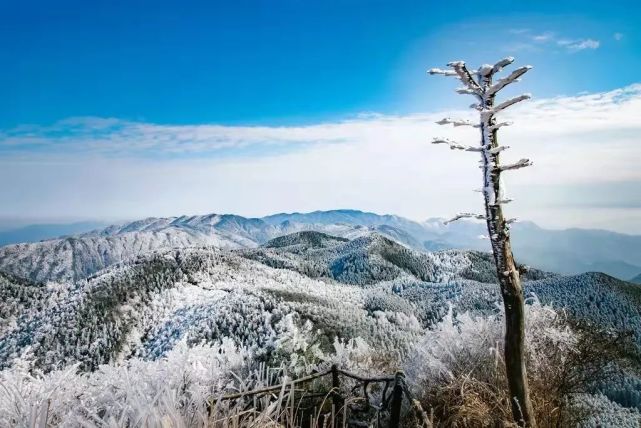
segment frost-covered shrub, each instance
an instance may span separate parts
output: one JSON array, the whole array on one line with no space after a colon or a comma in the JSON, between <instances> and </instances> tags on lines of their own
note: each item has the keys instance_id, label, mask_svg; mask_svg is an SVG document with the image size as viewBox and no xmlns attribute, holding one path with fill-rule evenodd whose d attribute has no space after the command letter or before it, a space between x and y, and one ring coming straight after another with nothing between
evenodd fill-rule
<instances>
[{"instance_id":1,"label":"frost-covered shrub","mask_svg":"<svg viewBox=\"0 0 641 428\"><path fill-rule=\"evenodd\" d=\"M318 334L314 332L312 323L308 320L300 327L295 323L295 314L288 314L277 324L278 337L275 342L275 349L272 362L281 362L287 372L299 377L304 374L308 374L315 367L314 365L323 358L323 354L315 337Z\"/></svg>"},{"instance_id":2,"label":"frost-covered shrub","mask_svg":"<svg viewBox=\"0 0 641 428\"><path fill-rule=\"evenodd\" d=\"M64 369L44 373L30 370L28 364L19 364L0 373L0 426L25 427L46 426L92 427L115 426L233 427L250 426L268 426L279 418L287 418L296 413L298 402L290 401L289 390L284 390L276 397L266 396L255 401L249 400L225 401L212 405L219 396L236 392L252 390L314 372L327 370L332 364L360 374L368 374L375 366L376 352L359 338L347 341L335 340L332 352L325 354L314 343L316 334L309 322L299 326L293 315L288 315L276 326L279 336L275 344L275 355L279 356L280 366L269 368L257 360L249 348L237 346L232 339L225 339L219 344L188 347L186 341L181 341L162 357L154 360L132 358L120 364L102 365L90 373L80 371L77 363ZM325 377L309 387L327 391L331 386L331 379ZM349 383L345 382L343 392L349 397ZM248 412L247 403L252 403Z\"/></svg>"},{"instance_id":3,"label":"frost-covered shrub","mask_svg":"<svg viewBox=\"0 0 641 428\"><path fill-rule=\"evenodd\" d=\"M183 343L179 344L163 358L155 361L147 361L135 358L118 365L103 365L91 373L78 372L78 366L74 365L64 370L30 374L26 367L17 367L0 372L0 426L32 427L46 420L48 424L58 426L197 426L207 419L207 403L209 398L233 384L233 373L242 371L251 361L251 354L245 349L236 347L231 341L225 340L220 345L188 347Z\"/></svg>"},{"instance_id":4,"label":"frost-covered shrub","mask_svg":"<svg viewBox=\"0 0 641 428\"><path fill-rule=\"evenodd\" d=\"M466 424L474 426L496 426L511 420L511 411L507 389L502 351L503 347L503 325L502 314L484 317L464 313L455 317L451 309L443 320L432 329L428 330L410 354L404 365L414 392L420 399L426 409L431 409L440 424L446 426ZM612 362L609 355L601 359L602 350L594 342L592 349L581 332L570 328L565 315L535 302L527 307L526 337L528 373L533 404L539 423L544 426L560 424L564 426L575 424L579 417L588 417L583 406L580 413L575 409L571 397L589 390L598 377L607 375L607 368Z\"/></svg>"}]
</instances>

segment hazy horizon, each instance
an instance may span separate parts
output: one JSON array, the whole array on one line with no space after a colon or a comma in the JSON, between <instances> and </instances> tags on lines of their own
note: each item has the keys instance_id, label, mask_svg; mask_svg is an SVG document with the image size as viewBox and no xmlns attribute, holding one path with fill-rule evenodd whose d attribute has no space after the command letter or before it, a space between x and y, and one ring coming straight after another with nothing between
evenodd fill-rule
<instances>
[{"instance_id":1,"label":"hazy horizon","mask_svg":"<svg viewBox=\"0 0 641 428\"><path fill-rule=\"evenodd\" d=\"M359 211L365 213L370 213L383 216L386 215L398 216L419 223L423 223L432 220L446 220L450 217L440 216L430 216L423 218L412 218L400 215L390 212L376 212L351 208L322 209L307 211L288 211L272 212L261 215L245 215L237 213L227 212L216 212L184 213L160 216L154 215L139 217L124 217L120 218L96 217L55 217L49 218L45 217L21 218L0 217L0 232L6 232L34 226L87 224L94 224L98 227L127 223L148 218L177 218L183 216L203 216L215 214L220 215L236 215L247 218L262 218L282 214L309 214L314 212L351 211ZM529 219L519 219L519 223L531 223L541 228L549 230L560 230L577 229L603 231L611 232L635 236L641 236L641 230L636 232L623 230L612 229L601 227L582 227L578 226L560 227L548 226ZM481 222L476 220L464 220L462 221Z\"/></svg>"}]
</instances>

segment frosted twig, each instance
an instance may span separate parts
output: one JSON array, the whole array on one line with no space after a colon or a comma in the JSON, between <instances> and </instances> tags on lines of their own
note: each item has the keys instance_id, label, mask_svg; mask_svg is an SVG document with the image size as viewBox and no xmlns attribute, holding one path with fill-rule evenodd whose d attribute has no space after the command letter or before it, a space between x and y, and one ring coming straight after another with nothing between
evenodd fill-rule
<instances>
[{"instance_id":1,"label":"frosted twig","mask_svg":"<svg viewBox=\"0 0 641 428\"><path fill-rule=\"evenodd\" d=\"M500 122L493 125L488 128L490 129L488 130L493 131L505 126L509 126L513 124L514 123L510 121L506 121L504 122Z\"/></svg>"},{"instance_id":2,"label":"frosted twig","mask_svg":"<svg viewBox=\"0 0 641 428\"><path fill-rule=\"evenodd\" d=\"M533 164L529 159L521 159L517 162L510 164L500 165L498 169L501 171L515 170L518 169L530 166Z\"/></svg>"},{"instance_id":3,"label":"frosted twig","mask_svg":"<svg viewBox=\"0 0 641 428\"><path fill-rule=\"evenodd\" d=\"M521 101L526 100L531 98L531 94L524 94L507 100L501 103L492 109L494 114L495 113L500 112L506 108L511 106Z\"/></svg>"},{"instance_id":4,"label":"frosted twig","mask_svg":"<svg viewBox=\"0 0 641 428\"><path fill-rule=\"evenodd\" d=\"M484 149L481 147L475 147L464 145L452 140L446 139L436 138L432 140L432 144L445 144L449 146L451 150L458 150L474 152L480 152Z\"/></svg>"},{"instance_id":5,"label":"frosted twig","mask_svg":"<svg viewBox=\"0 0 641 428\"><path fill-rule=\"evenodd\" d=\"M514 61L514 57L509 56L511 57L506 57L498 61L492 68L492 74L494 74L501 71L505 66L509 65Z\"/></svg>"},{"instance_id":6,"label":"frosted twig","mask_svg":"<svg viewBox=\"0 0 641 428\"><path fill-rule=\"evenodd\" d=\"M505 150L510 148L510 146L498 146L488 150L488 153L493 154L497 154Z\"/></svg>"},{"instance_id":7,"label":"frosted twig","mask_svg":"<svg viewBox=\"0 0 641 428\"><path fill-rule=\"evenodd\" d=\"M489 75L490 74L491 74L493 68L492 65L487 64L483 64L476 70L473 72L476 74L480 77L484 77Z\"/></svg>"},{"instance_id":8,"label":"frosted twig","mask_svg":"<svg viewBox=\"0 0 641 428\"><path fill-rule=\"evenodd\" d=\"M447 117L435 122L436 124L443 125L451 124L455 127L464 126L469 126L478 128L480 125L472 122L468 120L456 119L454 119Z\"/></svg>"},{"instance_id":9,"label":"frosted twig","mask_svg":"<svg viewBox=\"0 0 641 428\"><path fill-rule=\"evenodd\" d=\"M493 205L498 205L507 204L513 201L513 199L509 198L498 198Z\"/></svg>"},{"instance_id":10,"label":"frosted twig","mask_svg":"<svg viewBox=\"0 0 641 428\"><path fill-rule=\"evenodd\" d=\"M465 62L461 61L455 61L447 64L448 66L453 68L455 73L457 74L460 79L466 86L468 88L474 91L475 94L481 96L482 91L479 85L474 79L471 74L466 67Z\"/></svg>"},{"instance_id":11,"label":"frosted twig","mask_svg":"<svg viewBox=\"0 0 641 428\"><path fill-rule=\"evenodd\" d=\"M486 91L486 95L491 95L495 94L506 86L518 80L518 78L524 74L533 67L528 65L526 66L520 67L513 71L511 74L504 78L501 78Z\"/></svg>"},{"instance_id":12,"label":"frosted twig","mask_svg":"<svg viewBox=\"0 0 641 428\"><path fill-rule=\"evenodd\" d=\"M427 71L431 75L436 75L453 76L457 76L456 72L452 70L446 70L438 68L433 68Z\"/></svg>"},{"instance_id":13,"label":"frosted twig","mask_svg":"<svg viewBox=\"0 0 641 428\"><path fill-rule=\"evenodd\" d=\"M506 225L507 224L511 224L516 222L519 220L516 218L509 218L505 220Z\"/></svg>"},{"instance_id":14,"label":"frosted twig","mask_svg":"<svg viewBox=\"0 0 641 428\"><path fill-rule=\"evenodd\" d=\"M444 224L448 224L461 219L468 218L472 218L481 220L485 220L486 216L481 214L469 213L459 213L454 217L444 222Z\"/></svg>"},{"instance_id":15,"label":"frosted twig","mask_svg":"<svg viewBox=\"0 0 641 428\"><path fill-rule=\"evenodd\" d=\"M475 90L470 88L464 87L466 88L457 88L456 91L459 94L466 94L479 96L478 91Z\"/></svg>"}]
</instances>

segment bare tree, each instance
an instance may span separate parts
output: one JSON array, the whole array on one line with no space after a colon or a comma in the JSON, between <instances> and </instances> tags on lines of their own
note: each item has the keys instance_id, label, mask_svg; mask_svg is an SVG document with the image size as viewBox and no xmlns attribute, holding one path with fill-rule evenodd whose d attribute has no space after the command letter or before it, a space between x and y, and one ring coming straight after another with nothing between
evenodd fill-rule
<instances>
[{"instance_id":1,"label":"bare tree","mask_svg":"<svg viewBox=\"0 0 641 428\"><path fill-rule=\"evenodd\" d=\"M473 96L479 101L471 106L479 112L480 118L479 123L446 118L436 123L443 125L470 126L480 129L481 137L480 146L469 146L447 139L435 138L433 144L445 144L454 150L477 152L481 154L481 166L483 173L483 190L485 214L463 213L459 214L449 221L453 221L464 218L486 219L489 238L491 243L505 309L505 320L506 326L504 352L507 377L513 417L517 425L525 427L535 427L536 423L529 394L525 362L525 328L524 295L518 271L513 258L510 240L510 224L515 220L504 218L502 206L512 200L504 196L501 184L501 174L505 171L531 166L531 162L527 158L511 164L501 164L499 159L502 151L509 147L498 145L497 134L499 128L510 124L506 122L497 122L496 115L512 105L530 98L529 93L495 104L496 93L517 80L532 67L526 66L518 68L505 77L494 80L494 75L515 60L511 56L491 65L483 65L476 70L468 70L464 62L460 61L448 63L449 70L431 69L428 73L456 77L464 84L456 92Z\"/></svg>"}]
</instances>

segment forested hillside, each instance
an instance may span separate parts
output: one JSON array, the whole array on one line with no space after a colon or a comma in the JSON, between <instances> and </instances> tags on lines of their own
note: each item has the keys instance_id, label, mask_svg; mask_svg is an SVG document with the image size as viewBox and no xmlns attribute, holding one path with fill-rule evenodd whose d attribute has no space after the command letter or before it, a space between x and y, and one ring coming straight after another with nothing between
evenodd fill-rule
<instances>
[{"instance_id":1,"label":"forested hillside","mask_svg":"<svg viewBox=\"0 0 641 428\"><path fill-rule=\"evenodd\" d=\"M336 357L347 366L356 362L340 358L341 352L373 353L356 366L365 373L395 370L420 357L420 367L433 357L418 352L427 337L447 331L449 346L468 341L450 328L469 322L472 329L484 328L485 333L473 333L489 340L500 330L501 307L495 268L490 254L472 251L450 250L431 253L415 251L390 238L371 231L362 231L350 239L316 231L302 231L272 239L255 248L239 248L230 242L228 250L216 245L191 244L188 248L159 249L138 244L141 254L128 253L123 261L111 260L111 266L92 274L97 262L87 272L69 265L43 270L37 257L15 262L26 277L32 268L48 282L31 281L9 273L0 273L0 368L5 383L26 373L48 373L39 382L52 382L52 376L71 367L79 386L106 370L125 370L131 363L144 372L179 358L220 352L243 364L247 376L260 365L286 367L294 373L306 373ZM615 355L637 355L641 347L641 290L639 286L596 273L564 277L520 265L529 302L550 325L533 334L552 334L562 343L575 335L597 334L590 342L606 344L630 331L632 348ZM630 372L622 376L603 379L600 375L580 384L599 395L599 404L620 417L637 420L636 411L616 407L609 399L633 408L641 405L641 382ZM125 244L124 237L157 236L154 221L134 226L139 231L111 230L90 237L96 242ZM428 404L440 402L418 380L423 375L415 374L415 390ZM222 390L221 379L234 383L223 368L211 388ZM0 413L13 405L13 395L0 399ZM564 321L555 321L546 314L555 307ZM489 349L493 344L478 342L479 349ZM428 382L434 386L443 380L440 375ZM86 385L78 394L94 394ZM537 338L549 344L552 338Z\"/></svg>"}]
</instances>

